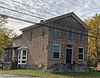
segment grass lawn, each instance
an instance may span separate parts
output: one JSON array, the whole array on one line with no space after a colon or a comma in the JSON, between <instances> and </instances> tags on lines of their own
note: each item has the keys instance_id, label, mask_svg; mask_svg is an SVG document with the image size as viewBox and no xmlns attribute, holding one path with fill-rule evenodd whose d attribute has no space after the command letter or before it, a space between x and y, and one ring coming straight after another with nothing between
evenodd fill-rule
<instances>
[{"instance_id":1,"label":"grass lawn","mask_svg":"<svg viewBox=\"0 0 100 78\"><path fill-rule=\"evenodd\" d=\"M44 71L36 70L2 70L4 71L0 70L0 73L8 73L19 74L23 75L23 74L37 76L41 76L45 78L75 78L73 77L78 78L100 78L100 72L70 72L55 74L49 73Z\"/></svg>"}]
</instances>

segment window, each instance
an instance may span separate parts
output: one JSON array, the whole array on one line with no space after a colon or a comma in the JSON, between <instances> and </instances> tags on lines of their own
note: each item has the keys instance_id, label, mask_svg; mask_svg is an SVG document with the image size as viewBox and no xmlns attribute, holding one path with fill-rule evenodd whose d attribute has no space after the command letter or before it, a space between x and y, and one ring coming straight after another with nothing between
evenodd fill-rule
<instances>
[{"instance_id":1,"label":"window","mask_svg":"<svg viewBox=\"0 0 100 78\"><path fill-rule=\"evenodd\" d=\"M29 37L29 41L32 42L33 32L31 30Z\"/></svg>"},{"instance_id":2,"label":"window","mask_svg":"<svg viewBox=\"0 0 100 78\"><path fill-rule=\"evenodd\" d=\"M42 36L45 36L45 30L43 28L42 32Z\"/></svg>"},{"instance_id":3,"label":"window","mask_svg":"<svg viewBox=\"0 0 100 78\"><path fill-rule=\"evenodd\" d=\"M27 60L27 50L19 50L18 55L18 64L26 64Z\"/></svg>"},{"instance_id":4,"label":"window","mask_svg":"<svg viewBox=\"0 0 100 78\"><path fill-rule=\"evenodd\" d=\"M82 30L79 35L79 39L80 41L84 41L84 32Z\"/></svg>"},{"instance_id":5,"label":"window","mask_svg":"<svg viewBox=\"0 0 100 78\"><path fill-rule=\"evenodd\" d=\"M79 60L83 60L84 58L84 48L83 47L79 47L78 58Z\"/></svg>"},{"instance_id":6,"label":"window","mask_svg":"<svg viewBox=\"0 0 100 78\"><path fill-rule=\"evenodd\" d=\"M53 47L53 58L55 59L59 59L60 57L61 45L59 44L54 44Z\"/></svg>"},{"instance_id":7,"label":"window","mask_svg":"<svg viewBox=\"0 0 100 78\"><path fill-rule=\"evenodd\" d=\"M26 59L26 51L23 51L22 59Z\"/></svg>"},{"instance_id":8,"label":"window","mask_svg":"<svg viewBox=\"0 0 100 78\"><path fill-rule=\"evenodd\" d=\"M59 29L61 29L57 26L55 26L55 30L54 31L55 37L60 37L60 30ZM58 29L56 29L57 27Z\"/></svg>"},{"instance_id":9,"label":"window","mask_svg":"<svg viewBox=\"0 0 100 78\"><path fill-rule=\"evenodd\" d=\"M72 40L73 36L73 34L72 29L69 29L68 34L68 40Z\"/></svg>"},{"instance_id":10,"label":"window","mask_svg":"<svg viewBox=\"0 0 100 78\"><path fill-rule=\"evenodd\" d=\"M19 52L18 55L18 59L21 59L21 52Z\"/></svg>"}]
</instances>

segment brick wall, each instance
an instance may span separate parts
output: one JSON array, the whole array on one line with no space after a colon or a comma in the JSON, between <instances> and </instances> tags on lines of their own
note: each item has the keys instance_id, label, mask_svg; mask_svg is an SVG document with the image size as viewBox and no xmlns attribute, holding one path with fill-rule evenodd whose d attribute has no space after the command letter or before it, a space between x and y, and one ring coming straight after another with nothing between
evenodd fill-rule
<instances>
[{"instance_id":1,"label":"brick wall","mask_svg":"<svg viewBox=\"0 0 100 78\"><path fill-rule=\"evenodd\" d=\"M87 58L87 51L88 41L87 43L88 39L86 35L83 42L80 42L79 39L79 34L73 34L73 40L68 40L67 37L68 32L62 31L61 32L61 36L60 38L56 38L54 35L54 29L46 27L39 26L37 27L26 30L23 31L22 40L23 47L28 47L28 52L27 67L32 68L37 67L41 67L42 65L46 67L48 67L56 63L62 63L60 62L66 63L66 45L73 45L73 48L72 63L75 61L78 61L78 49L79 45L80 47L84 47L84 61L83 59L82 64ZM71 17L67 19L65 18L60 19L53 22L49 22L49 24L47 25L53 26L53 24L59 24L61 28L62 29L68 30L68 26L73 26L71 27L73 31L74 32L79 33L82 28L85 32L83 33L87 34L87 32L85 28L78 22L73 18ZM58 60L54 60L53 58L53 54L52 49L54 48L52 48L54 43L58 43L61 44L61 58ZM31 31L33 31L33 33L32 42L29 41L29 36ZM45 36L42 36L42 30L45 30Z\"/></svg>"},{"instance_id":2,"label":"brick wall","mask_svg":"<svg viewBox=\"0 0 100 78\"><path fill-rule=\"evenodd\" d=\"M88 40L87 36L86 35L83 42L80 42L79 39L79 34L75 34L75 33L73 35L73 40L68 40L67 36L68 32L62 31L61 32L61 37L60 38L56 38L54 35L54 29L50 28L49 31L49 42L48 57L48 67L52 65L52 64L59 63L63 62L66 63L66 45L73 45L73 49L72 62L73 64L73 61L78 61L78 47L81 46L79 47L84 47L84 59L82 62L83 64L83 61L85 61L87 58L87 54ZM53 26L54 23L55 25L55 23L60 25L61 27L59 28L66 30L68 29L68 26L73 26L71 27L73 31L73 32L79 33L83 28L85 34L87 35L87 32L85 28L78 22L73 18L71 16L70 19L66 20L68 19L64 18L57 20L52 23L49 24ZM61 44L61 58L59 60L55 60L51 57L53 57L53 51L52 53L53 48L52 50L53 44L53 43L57 43Z\"/></svg>"},{"instance_id":3,"label":"brick wall","mask_svg":"<svg viewBox=\"0 0 100 78\"><path fill-rule=\"evenodd\" d=\"M27 63L27 67L32 68L36 67L40 67L45 66L46 68L47 64L47 53L48 39L48 28L42 27L37 27L33 28L29 29L30 30L23 31L23 36L22 34L23 38L23 46L29 47L28 48L28 56ZM33 32L32 41L32 42L29 41L29 37L31 30ZM42 34L43 29L45 31L45 35L43 37Z\"/></svg>"}]
</instances>

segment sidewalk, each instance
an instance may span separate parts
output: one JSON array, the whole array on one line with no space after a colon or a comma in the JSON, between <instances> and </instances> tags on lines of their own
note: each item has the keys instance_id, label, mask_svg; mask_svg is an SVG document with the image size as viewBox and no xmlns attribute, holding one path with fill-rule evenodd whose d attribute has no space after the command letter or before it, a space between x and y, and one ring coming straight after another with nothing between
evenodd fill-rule
<instances>
[{"instance_id":1,"label":"sidewalk","mask_svg":"<svg viewBox=\"0 0 100 78\"><path fill-rule=\"evenodd\" d=\"M0 73L0 78L41 78L39 77L32 76L24 75L20 75L12 74L8 74Z\"/></svg>"}]
</instances>

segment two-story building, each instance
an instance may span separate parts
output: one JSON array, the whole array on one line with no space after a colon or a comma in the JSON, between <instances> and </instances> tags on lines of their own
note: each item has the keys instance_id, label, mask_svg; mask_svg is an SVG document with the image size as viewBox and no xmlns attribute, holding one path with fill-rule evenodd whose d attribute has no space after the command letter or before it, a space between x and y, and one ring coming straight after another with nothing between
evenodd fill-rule
<instances>
[{"instance_id":1,"label":"two-story building","mask_svg":"<svg viewBox=\"0 0 100 78\"><path fill-rule=\"evenodd\" d=\"M69 64L74 64L76 63L81 64L85 64L87 59L88 40L88 30L90 29L77 15L72 12L70 13L53 18L50 19L45 21L41 21L41 22L31 26L21 29L22 33L22 45L19 49L18 47L18 64L23 67L30 68L43 67L47 69L54 64L58 63Z\"/></svg>"}]
</instances>

